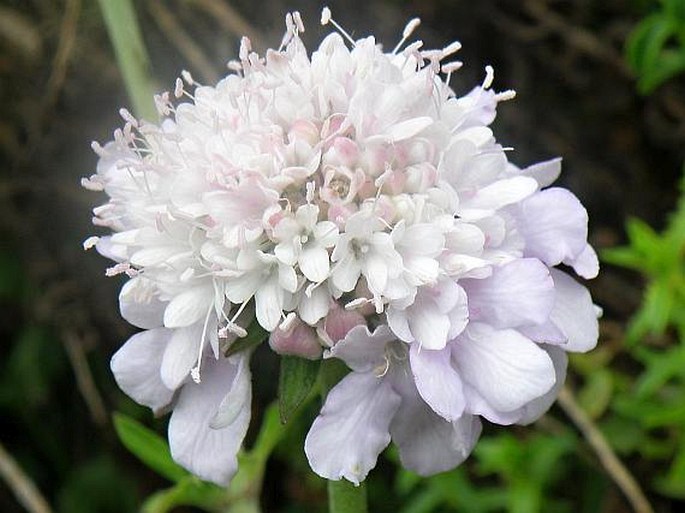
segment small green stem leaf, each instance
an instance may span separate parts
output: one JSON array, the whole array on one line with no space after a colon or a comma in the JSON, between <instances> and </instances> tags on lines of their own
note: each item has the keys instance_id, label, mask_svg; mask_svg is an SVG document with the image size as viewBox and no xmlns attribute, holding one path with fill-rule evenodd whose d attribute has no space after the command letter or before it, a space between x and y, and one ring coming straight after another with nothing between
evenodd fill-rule
<instances>
[{"instance_id":1,"label":"small green stem leaf","mask_svg":"<svg viewBox=\"0 0 685 513\"><path fill-rule=\"evenodd\" d=\"M281 359L278 394L279 402L279 409L281 421L285 424L309 395L313 387L316 383L321 365L321 360L314 361L294 356L283 356Z\"/></svg>"},{"instance_id":2,"label":"small green stem leaf","mask_svg":"<svg viewBox=\"0 0 685 513\"><path fill-rule=\"evenodd\" d=\"M118 437L126 448L149 467L161 475L172 481L177 482L189 476L189 473L173 461L167 442L156 433L128 416L118 413L114 413L114 424Z\"/></svg>"}]
</instances>

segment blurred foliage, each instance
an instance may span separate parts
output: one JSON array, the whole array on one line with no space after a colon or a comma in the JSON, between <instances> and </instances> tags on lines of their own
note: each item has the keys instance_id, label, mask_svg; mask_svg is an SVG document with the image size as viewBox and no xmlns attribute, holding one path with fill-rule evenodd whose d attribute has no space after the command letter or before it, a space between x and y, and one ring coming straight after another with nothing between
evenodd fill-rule
<instances>
[{"instance_id":1,"label":"blurred foliage","mask_svg":"<svg viewBox=\"0 0 685 513\"><path fill-rule=\"evenodd\" d=\"M648 94L669 79L685 71L685 0L660 0L654 3L651 13L640 21L628 38L625 49L626 57L630 65L638 77L638 88L641 93Z\"/></svg>"}]
</instances>

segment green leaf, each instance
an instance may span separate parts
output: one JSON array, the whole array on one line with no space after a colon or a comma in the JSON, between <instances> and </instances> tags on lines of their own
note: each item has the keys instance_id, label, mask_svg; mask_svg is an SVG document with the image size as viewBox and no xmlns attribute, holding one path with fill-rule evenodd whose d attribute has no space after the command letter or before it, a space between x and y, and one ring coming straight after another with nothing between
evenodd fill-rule
<instances>
[{"instance_id":1,"label":"green leaf","mask_svg":"<svg viewBox=\"0 0 685 513\"><path fill-rule=\"evenodd\" d=\"M152 120L157 120L157 114L153 101L153 94L154 90L149 71L149 61L135 12L132 0L98 0L103 16L128 93L132 101L136 115Z\"/></svg>"},{"instance_id":2,"label":"green leaf","mask_svg":"<svg viewBox=\"0 0 685 513\"><path fill-rule=\"evenodd\" d=\"M265 341L268 335L268 332L262 328L260 324L255 319L248 328L248 333L245 337L237 339L228 349L225 354L227 357L236 354L240 352L250 350Z\"/></svg>"},{"instance_id":3,"label":"green leaf","mask_svg":"<svg viewBox=\"0 0 685 513\"><path fill-rule=\"evenodd\" d=\"M286 424L293 414L309 395L313 387L316 383L321 364L321 360L314 361L294 356L285 356L281 357L278 393L280 417L282 422Z\"/></svg>"},{"instance_id":4,"label":"green leaf","mask_svg":"<svg viewBox=\"0 0 685 513\"><path fill-rule=\"evenodd\" d=\"M685 70L685 52L682 48L677 51L671 50L664 50L655 61L653 66L648 73L639 78L638 87L641 92L647 94L663 83Z\"/></svg>"},{"instance_id":5,"label":"green leaf","mask_svg":"<svg viewBox=\"0 0 685 513\"><path fill-rule=\"evenodd\" d=\"M153 470L170 480L177 482L189 475L187 471L173 461L167 442L156 433L133 419L120 413L115 413L113 418L116 431L119 438L127 449Z\"/></svg>"}]
</instances>

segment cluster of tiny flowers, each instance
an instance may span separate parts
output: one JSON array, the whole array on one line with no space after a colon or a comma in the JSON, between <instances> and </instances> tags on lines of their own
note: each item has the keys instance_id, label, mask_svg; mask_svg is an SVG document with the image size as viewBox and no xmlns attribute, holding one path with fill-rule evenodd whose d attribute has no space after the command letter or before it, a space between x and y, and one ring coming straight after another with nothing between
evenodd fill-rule
<instances>
[{"instance_id":1,"label":"cluster of tiny flowers","mask_svg":"<svg viewBox=\"0 0 685 513\"><path fill-rule=\"evenodd\" d=\"M112 358L111 366L119 386L138 402L158 412L172 411L168 432L172 457L198 476L225 485L237 470L237 455L249 423L251 398L250 351L225 354L254 321L268 332L273 351L312 359L339 358L352 370L330 392L306 439L305 451L313 471L326 478L359 483L375 465L379 453L393 440L405 467L425 475L453 468L469 455L481 432L481 418L501 425L530 423L550 407L565 378L567 351L589 351L598 341L597 313L588 291L566 272L553 268L561 263L587 279L598 274L597 256L587 242L587 213L576 197L564 188L549 187L561 171L559 158L521 169L512 164L490 129L498 102L513 98L513 91L492 91L493 70L487 67L483 83L459 98L449 83L461 63L452 59L460 44L427 51L420 41L406 42L420 21L411 20L394 50L385 53L372 36L353 41L324 8L321 22L337 27L309 57L299 35L304 29L298 12L286 16L287 31L280 48L259 56L244 37L231 73L214 87L202 86L184 71L173 92L155 97L162 123L141 122L122 109L125 125L106 146L93 145L100 158L95 175L83 181L85 187L106 192L109 201L94 210L94 223L115 233L84 242L116 262L106 273L129 275L119 297L122 317L141 329Z\"/></svg>"}]
</instances>

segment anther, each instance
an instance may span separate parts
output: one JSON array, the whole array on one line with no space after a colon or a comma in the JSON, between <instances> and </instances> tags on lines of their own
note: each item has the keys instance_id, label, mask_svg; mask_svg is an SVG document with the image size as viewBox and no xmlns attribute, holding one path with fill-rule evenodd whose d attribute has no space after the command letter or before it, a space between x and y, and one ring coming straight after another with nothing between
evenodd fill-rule
<instances>
[{"instance_id":1,"label":"anther","mask_svg":"<svg viewBox=\"0 0 685 513\"><path fill-rule=\"evenodd\" d=\"M126 109L122 107L119 111L119 113L123 120L130 124L131 125L136 128L138 128L138 122L136 118Z\"/></svg>"},{"instance_id":2,"label":"anther","mask_svg":"<svg viewBox=\"0 0 685 513\"><path fill-rule=\"evenodd\" d=\"M299 11L294 11L292 14L293 20L298 31L302 33L305 32L305 27L304 25Z\"/></svg>"},{"instance_id":3,"label":"anther","mask_svg":"<svg viewBox=\"0 0 685 513\"><path fill-rule=\"evenodd\" d=\"M184 87L183 82L181 78L177 78L175 82L174 95L177 98L181 98L184 92Z\"/></svg>"},{"instance_id":4,"label":"anther","mask_svg":"<svg viewBox=\"0 0 685 513\"><path fill-rule=\"evenodd\" d=\"M99 242L100 238L96 236L92 236L88 238L83 242L83 246L84 250L88 250L94 247Z\"/></svg>"},{"instance_id":5,"label":"anther","mask_svg":"<svg viewBox=\"0 0 685 513\"><path fill-rule=\"evenodd\" d=\"M406 41L416 29L420 25L421 21L420 18L412 18L406 25L402 33L402 37L395 47L392 51L391 54L395 55Z\"/></svg>"},{"instance_id":6,"label":"anther","mask_svg":"<svg viewBox=\"0 0 685 513\"><path fill-rule=\"evenodd\" d=\"M496 101L507 101L513 99L516 95L516 91L512 90L506 90L495 94L495 96L494 97Z\"/></svg>"},{"instance_id":7,"label":"anther","mask_svg":"<svg viewBox=\"0 0 685 513\"><path fill-rule=\"evenodd\" d=\"M331 10L327 7L323 7L321 15L321 25L326 25L330 23L339 31L341 35L349 41L353 45L351 46L356 46L356 42L354 40L332 17Z\"/></svg>"},{"instance_id":8,"label":"anther","mask_svg":"<svg viewBox=\"0 0 685 513\"><path fill-rule=\"evenodd\" d=\"M488 89L492 84L494 79L494 70L492 66L488 65L485 67L486 75L483 82L481 87L484 89Z\"/></svg>"},{"instance_id":9,"label":"anther","mask_svg":"<svg viewBox=\"0 0 685 513\"><path fill-rule=\"evenodd\" d=\"M330 9L327 6L322 9L320 23L323 27L323 25L327 25L331 20L331 16L332 14Z\"/></svg>"},{"instance_id":10,"label":"anther","mask_svg":"<svg viewBox=\"0 0 685 513\"><path fill-rule=\"evenodd\" d=\"M186 70L182 70L181 75L184 81L189 85L193 85L196 83L195 82L190 72Z\"/></svg>"},{"instance_id":11,"label":"anther","mask_svg":"<svg viewBox=\"0 0 685 513\"><path fill-rule=\"evenodd\" d=\"M461 49L462 47L461 43L459 41L455 41L444 48L443 47L442 54L442 58L444 58L455 53Z\"/></svg>"}]
</instances>

